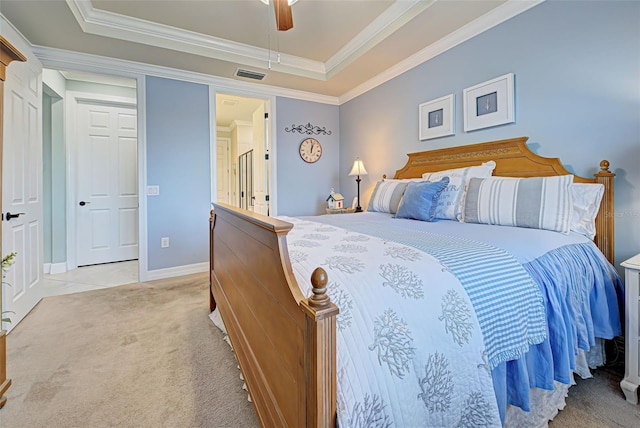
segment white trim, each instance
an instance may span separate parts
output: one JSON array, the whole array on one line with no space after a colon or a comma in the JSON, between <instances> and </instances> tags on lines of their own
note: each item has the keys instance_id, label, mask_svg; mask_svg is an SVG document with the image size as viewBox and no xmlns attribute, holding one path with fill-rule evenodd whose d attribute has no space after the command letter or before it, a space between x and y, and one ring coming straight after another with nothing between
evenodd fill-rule
<instances>
[{"instance_id":1,"label":"white trim","mask_svg":"<svg viewBox=\"0 0 640 428\"><path fill-rule=\"evenodd\" d=\"M243 65L263 68L270 51L265 49L167 25L94 8L92 1L66 0L67 4L83 32L103 36L139 43L236 63ZM325 62L283 53L279 54L279 62L271 65L274 71L325 81L361 57L420 13L434 4L437 0L397 0L373 21Z\"/></svg>"},{"instance_id":2,"label":"white trim","mask_svg":"<svg viewBox=\"0 0 640 428\"><path fill-rule=\"evenodd\" d=\"M209 88L209 112L210 134L210 181L211 185L210 192L210 203L217 202L217 137L216 104L216 91L214 87L210 85ZM214 207L211 205L210 209Z\"/></svg>"},{"instance_id":3,"label":"white trim","mask_svg":"<svg viewBox=\"0 0 640 428\"><path fill-rule=\"evenodd\" d=\"M139 75L137 78L137 115L138 137L138 191L139 195L138 202L139 206L138 235L139 254L138 257L138 270L139 282L148 281L148 225L147 221L148 217L147 208L147 166L146 162L147 158L146 105L146 79L144 75Z\"/></svg>"},{"instance_id":4,"label":"white trim","mask_svg":"<svg viewBox=\"0 0 640 428\"><path fill-rule=\"evenodd\" d=\"M43 274L49 274L49 273L51 269L51 263L44 263L43 266Z\"/></svg>"},{"instance_id":5,"label":"white trim","mask_svg":"<svg viewBox=\"0 0 640 428\"><path fill-rule=\"evenodd\" d=\"M276 102L275 97L272 97L266 107L266 113L268 113L268 121L267 126L269 138L268 144L270 164L269 175L270 180L269 187L269 216L278 216L277 201L278 201L277 192L278 187L277 184L277 145L278 147L276 120L277 115Z\"/></svg>"},{"instance_id":6,"label":"white trim","mask_svg":"<svg viewBox=\"0 0 640 428\"><path fill-rule=\"evenodd\" d=\"M390 6L364 29L327 60L325 64L327 80L334 76L373 48L422 12L433 5L438 0L415 0L409 1L406 0L402 1L397 1Z\"/></svg>"},{"instance_id":7,"label":"white trim","mask_svg":"<svg viewBox=\"0 0 640 428\"><path fill-rule=\"evenodd\" d=\"M158 269L152 270L147 272L147 278L143 281L151 281L156 280L176 277L180 276L193 274L207 272L209 268L209 262L203 262L194 264Z\"/></svg>"},{"instance_id":8,"label":"white trim","mask_svg":"<svg viewBox=\"0 0 640 428\"><path fill-rule=\"evenodd\" d=\"M216 181L215 186L216 192L212 192L212 201L218 201L217 186L217 146L218 142L223 143L226 147L226 152L227 164L229 168L227 175L227 203L232 204L230 191L232 178L231 177L231 163L230 154L231 138L227 137L218 137L217 134L220 130L221 127L216 127L215 137L216 141L215 155L215 159L212 160L214 166L212 172L213 175L215 172ZM213 151L212 154L213 157Z\"/></svg>"},{"instance_id":9,"label":"white trim","mask_svg":"<svg viewBox=\"0 0 640 428\"><path fill-rule=\"evenodd\" d=\"M489 12L425 48L413 55L389 68L389 69L340 96L338 105L343 104L419 65L464 42L514 17L545 1L546 0L509 0Z\"/></svg>"},{"instance_id":10,"label":"white trim","mask_svg":"<svg viewBox=\"0 0 640 428\"><path fill-rule=\"evenodd\" d=\"M267 96L279 96L334 105L338 105L338 97L249 82L166 67L88 54L41 46L33 46L32 48L36 56L46 68L65 69L71 69L83 71L103 73L119 76L129 77L143 75L159 77L209 85L214 85L221 89L229 91L248 91L260 93L262 97Z\"/></svg>"},{"instance_id":11,"label":"white trim","mask_svg":"<svg viewBox=\"0 0 640 428\"><path fill-rule=\"evenodd\" d=\"M545 1L546 0L509 0L501 5L406 59L398 63L371 79L337 97L250 82L159 66L41 46L32 45L31 49L45 67L61 69L71 68L82 71L101 72L118 76L131 77L139 75L147 75L213 85L230 90L245 90L254 91L267 95L278 96L333 105L341 105L454 47L514 17ZM327 61L329 72L335 74L339 66L349 55L348 49L344 48ZM363 35L362 40L354 41L354 49L361 48L367 42ZM77 5L84 4L75 0L66 0ZM407 14L414 10L407 5ZM373 38L373 28L367 28ZM279 70L274 67L274 71L284 71Z\"/></svg>"},{"instance_id":12,"label":"white trim","mask_svg":"<svg viewBox=\"0 0 640 428\"><path fill-rule=\"evenodd\" d=\"M237 120L233 120L230 125L229 130L232 131L238 127L236 126L251 126L253 122L249 121ZM215 97L214 95L214 99L215 101Z\"/></svg>"},{"instance_id":13,"label":"white trim","mask_svg":"<svg viewBox=\"0 0 640 428\"><path fill-rule=\"evenodd\" d=\"M51 274L51 275L63 273L67 272L67 266L66 262L62 262L60 263L50 263L49 266L49 270L47 273Z\"/></svg>"},{"instance_id":14,"label":"white trim","mask_svg":"<svg viewBox=\"0 0 640 428\"><path fill-rule=\"evenodd\" d=\"M257 47L154 22L94 8L91 1L67 0L68 5L81 28L86 33L154 46L245 65L263 68L270 50ZM280 63L272 65L272 70L319 80L326 80L325 64L319 61L287 54L280 53Z\"/></svg>"}]
</instances>

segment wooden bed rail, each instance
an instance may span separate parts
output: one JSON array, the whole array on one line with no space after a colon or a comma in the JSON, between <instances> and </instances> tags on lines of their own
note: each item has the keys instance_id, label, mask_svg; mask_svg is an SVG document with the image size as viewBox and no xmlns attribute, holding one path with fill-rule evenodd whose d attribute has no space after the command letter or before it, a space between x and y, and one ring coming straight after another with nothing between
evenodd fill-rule
<instances>
[{"instance_id":1,"label":"wooden bed rail","mask_svg":"<svg viewBox=\"0 0 640 428\"><path fill-rule=\"evenodd\" d=\"M286 236L293 226L289 223L243 210L224 204L214 204L210 220L210 307L219 309L259 420L262 427L334 427L336 419L336 317L339 309L331 302L327 293L327 273L319 268L314 271L311 280L314 294L308 299L303 296L293 274L287 251Z\"/></svg>"}]
</instances>

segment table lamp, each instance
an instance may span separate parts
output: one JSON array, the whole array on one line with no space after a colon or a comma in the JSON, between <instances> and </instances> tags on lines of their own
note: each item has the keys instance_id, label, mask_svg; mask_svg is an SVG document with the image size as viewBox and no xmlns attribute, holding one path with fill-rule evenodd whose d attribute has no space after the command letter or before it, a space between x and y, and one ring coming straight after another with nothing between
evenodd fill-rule
<instances>
[{"instance_id":1,"label":"table lamp","mask_svg":"<svg viewBox=\"0 0 640 428\"><path fill-rule=\"evenodd\" d=\"M355 212L362 212L362 209L360 205L360 184L361 180L360 176L363 176L368 174L361 159L357 157L354 162L351 170L348 176L357 176L356 180L357 184L357 204Z\"/></svg>"}]
</instances>

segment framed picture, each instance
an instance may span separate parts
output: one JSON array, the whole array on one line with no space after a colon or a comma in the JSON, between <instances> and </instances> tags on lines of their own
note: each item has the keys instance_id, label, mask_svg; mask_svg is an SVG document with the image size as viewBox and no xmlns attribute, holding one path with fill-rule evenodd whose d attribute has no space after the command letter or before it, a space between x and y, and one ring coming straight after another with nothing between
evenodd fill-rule
<instances>
[{"instance_id":1,"label":"framed picture","mask_svg":"<svg viewBox=\"0 0 640 428\"><path fill-rule=\"evenodd\" d=\"M436 138L450 135L454 135L454 94L426 102L419 105L419 139L423 140Z\"/></svg>"},{"instance_id":2,"label":"framed picture","mask_svg":"<svg viewBox=\"0 0 640 428\"><path fill-rule=\"evenodd\" d=\"M463 91L463 105L464 127L464 132L515 122L514 107L514 74L510 73L496 78L465 89Z\"/></svg>"}]
</instances>

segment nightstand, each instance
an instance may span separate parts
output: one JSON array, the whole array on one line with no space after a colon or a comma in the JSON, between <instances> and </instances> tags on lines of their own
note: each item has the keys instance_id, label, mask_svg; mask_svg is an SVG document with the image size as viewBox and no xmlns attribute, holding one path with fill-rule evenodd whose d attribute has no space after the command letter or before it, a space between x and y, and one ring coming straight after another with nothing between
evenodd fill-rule
<instances>
[{"instance_id":1,"label":"nightstand","mask_svg":"<svg viewBox=\"0 0 640 428\"><path fill-rule=\"evenodd\" d=\"M639 345L640 339L640 322L639 317L640 295L640 254L639 254L621 263L625 270L625 375L620 384L628 402L634 404L638 404L637 390L640 383L640 375L639 371L640 365Z\"/></svg>"},{"instance_id":2,"label":"nightstand","mask_svg":"<svg viewBox=\"0 0 640 428\"><path fill-rule=\"evenodd\" d=\"M344 208L334 209L326 208L326 213L329 214L341 214L354 213L355 211L355 209L351 208Z\"/></svg>"}]
</instances>

